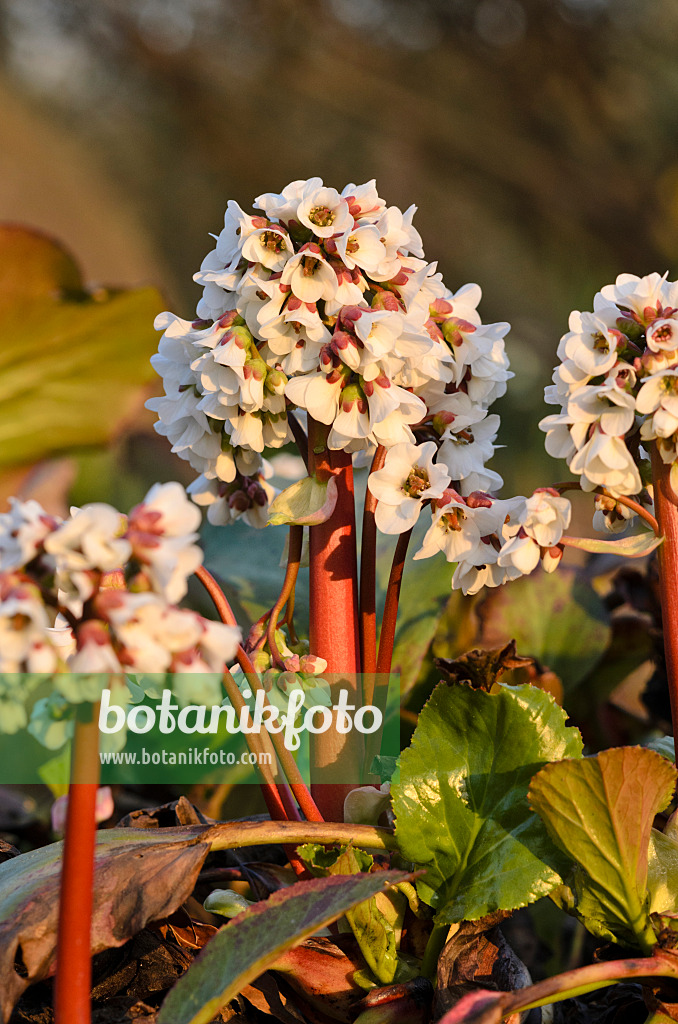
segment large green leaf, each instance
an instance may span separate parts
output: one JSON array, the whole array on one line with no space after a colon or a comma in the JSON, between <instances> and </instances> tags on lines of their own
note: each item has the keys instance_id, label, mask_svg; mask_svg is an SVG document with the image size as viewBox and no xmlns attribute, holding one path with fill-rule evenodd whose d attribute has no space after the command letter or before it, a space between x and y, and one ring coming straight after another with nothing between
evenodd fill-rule
<instances>
[{"instance_id":1,"label":"large green leaf","mask_svg":"<svg viewBox=\"0 0 678 1024\"><path fill-rule=\"evenodd\" d=\"M163 305L159 294L151 288L122 292L100 290L92 294L84 292L78 268L70 256L56 243L43 235L14 226L0 226L0 448L0 467L25 464L66 449L103 443L139 406L139 385L156 378L148 360L158 345L152 321Z\"/></svg>"},{"instance_id":2,"label":"large green leaf","mask_svg":"<svg viewBox=\"0 0 678 1024\"><path fill-rule=\"evenodd\" d=\"M654 816L671 801L677 777L676 769L656 752L641 747L623 747L606 750L594 757L548 765L535 776L530 787L529 800L544 822L552 839L578 865L574 883L575 911L595 934L648 949L652 947L654 938L649 919L649 901L647 888L649 844Z\"/></svg>"},{"instance_id":3,"label":"large green leaf","mask_svg":"<svg viewBox=\"0 0 678 1024\"><path fill-rule=\"evenodd\" d=\"M580 682L602 657L610 641L610 627L606 609L597 594L573 572L562 569L553 574L536 573L490 592L477 610L482 622L480 641L484 647L495 648L515 638L518 653L523 656L531 656L560 676L567 691Z\"/></svg>"},{"instance_id":4,"label":"large green leaf","mask_svg":"<svg viewBox=\"0 0 678 1024\"><path fill-rule=\"evenodd\" d=\"M565 726L566 714L547 693L527 685L513 688L502 686L491 694L459 684L440 684L422 711L410 746L401 756L399 781L392 788L398 841L404 857L428 869L423 880L418 883L420 895L437 910L440 923L475 920L497 910L518 908L550 892L560 881L559 870L568 864L549 838L543 824L527 805L527 792L531 776L549 760L581 755L581 739L577 730Z\"/></svg>"},{"instance_id":5,"label":"large green leaf","mask_svg":"<svg viewBox=\"0 0 678 1024\"><path fill-rule=\"evenodd\" d=\"M402 872L384 872L366 875L336 876L299 883L277 892L245 913L234 919L221 929L167 996L158 1016L158 1024L205 1024L246 985L266 970L281 954L344 914L349 909L409 876Z\"/></svg>"}]
</instances>

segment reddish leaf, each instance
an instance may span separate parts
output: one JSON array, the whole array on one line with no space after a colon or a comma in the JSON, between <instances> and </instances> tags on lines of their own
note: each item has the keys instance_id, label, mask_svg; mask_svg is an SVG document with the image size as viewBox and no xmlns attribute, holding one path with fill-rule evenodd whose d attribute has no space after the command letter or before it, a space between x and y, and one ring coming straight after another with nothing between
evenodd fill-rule
<instances>
[{"instance_id":1,"label":"reddish leaf","mask_svg":"<svg viewBox=\"0 0 678 1024\"><path fill-rule=\"evenodd\" d=\"M187 829L153 830L150 834L130 829L101 831L97 835L95 890L91 946L92 954L121 945L151 922L169 915L189 897L210 845L200 837L202 826L187 835ZM54 967L62 842L15 857L0 866L0 1020L7 1021L18 998L28 985L49 975Z\"/></svg>"}]
</instances>

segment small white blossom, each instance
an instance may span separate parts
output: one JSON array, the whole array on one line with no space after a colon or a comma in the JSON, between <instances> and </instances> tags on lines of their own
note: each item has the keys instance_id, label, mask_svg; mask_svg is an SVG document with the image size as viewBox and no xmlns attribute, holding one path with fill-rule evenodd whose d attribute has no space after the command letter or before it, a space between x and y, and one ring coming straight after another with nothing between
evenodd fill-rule
<instances>
[{"instance_id":1,"label":"small white blossom","mask_svg":"<svg viewBox=\"0 0 678 1024\"><path fill-rule=\"evenodd\" d=\"M405 532L415 524L425 500L440 498L450 481L446 466L434 464L433 460L436 454L436 445L431 441L418 446L406 442L395 446L387 452L384 466L368 478L368 488L378 500L375 516L377 527L382 533L393 534Z\"/></svg>"}]
</instances>

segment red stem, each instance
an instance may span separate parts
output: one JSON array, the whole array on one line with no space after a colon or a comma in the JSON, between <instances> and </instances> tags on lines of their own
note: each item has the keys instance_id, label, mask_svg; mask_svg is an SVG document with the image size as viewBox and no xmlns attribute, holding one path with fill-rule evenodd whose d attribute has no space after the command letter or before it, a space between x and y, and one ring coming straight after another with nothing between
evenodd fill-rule
<instances>
[{"instance_id":1,"label":"red stem","mask_svg":"<svg viewBox=\"0 0 678 1024\"><path fill-rule=\"evenodd\" d=\"M381 630L377 663L377 673L390 673L393 653L397 620L398 605L405 560L409 543L412 533L412 528L399 536L394 555L387 588L385 604Z\"/></svg>"},{"instance_id":2,"label":"red stem","mask_svg":"<svg viewBox=\"0 0 678 1024\"><path fill-rule=\"evenodd\" d=\"M625 496L613 495L603 487L596 487L593 492L586 493L596 493L608 497L632 510L648 524L656 535L660 533L657 521L651 513L640 504L634 500ZM582 491L581 483L571 481L552 485L553 489L563 493L569 490L577 490Z\"/></svg>"},{"instance_id":3,"label":"red stem","mask_svg":"<svg viewBox=\"0 0 678 1024\"><path fill-rule=\"evenodd\" d=\"M360 619L362 672L367 675L376 672L377 652L376 603L376 559L377 531L375 513L378 500L367 487L366 491L363 518L360 575ZM379 445L374 455L370 470L370 475L383 467L386 454L386 447ZM364 693L365 703L371 703L371 694Z\"/></svg>"},{"instance_id":4,"label":"red stem","mask_svg":"<svg viewBox=\"0 0 678 1024\"><path fill-rule=\"evenodd\" d=\"M331 451L326 448L328 428L309 418L309 460L318 479L325 480L334 475L338 490L337 505L328 521L310 528L310 652L327 660L328 673L345 675L340 686L348 691L348 703L358 707L361 703L358 613L358 580L352 454L342 451ZM355 776L357 766L362 764L363 754L362 735L355 730L342 734L335 730L311 737L312 793L325 817L337 821L343 821L343 805L345 797L354 787L344 781Z\"/></svg>"},{"instance_id":5,"label":"red stem","mask_svg":"<svg viewBox=\"0 0 678 1024\"><path fill-rule=\"evenodd\" d=\"M667 678L671 708L673 735L677 736L678 722L678 507L670 482L670 465L664 464L655 442L651 448L655 508L660 529L665 539L659 550L659 575L663 633Z\"/></svg>"},{"instance_id":6,"label":"red stem","mask_svg":"<svg viewBox=\"0 0 678 1024\"><path fill-rule=\"evenodd\" d=\"M57 943L57 958L54 1001L55 1024L91 1024L91 922L92 918L96 821L95 811L98 782L86 780L98 779L99 769L98 743L98 704L93 706L91 721L76 723L72 751L72 763L61 875Z\"/></svg>"}]
</instances>

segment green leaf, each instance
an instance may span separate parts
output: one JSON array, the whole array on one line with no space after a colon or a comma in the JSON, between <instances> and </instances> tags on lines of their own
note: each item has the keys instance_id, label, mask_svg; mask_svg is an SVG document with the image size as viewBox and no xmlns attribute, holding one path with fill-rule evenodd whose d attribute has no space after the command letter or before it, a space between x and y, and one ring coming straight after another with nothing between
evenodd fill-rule
<instances>
[{"instance_id":1,"label":"green leaf","mask_svg":"<svg viewBox=\"0 0 678 1024\"><path fill-rule=\"evenodd\" d=\"M52 240L24 228L0 226L0 330L3 341L0 351L0 467L29 463L68 448L102 444L111 436L118 424L138 409L140 384L156 379L148 360L158 345L152 321L163 305L159 294L151 288L115 293L102 290L91 295L83 291L79 270L71 257Z\"/></svg>"},{"instance_id":2,"label":"green leaf","mask_svg":"<svg viewBox=\"0 0 678 1024\"><path fill-rule=\"evenodd\" d=\"M527 685L513 688L501 686L491 694L459 684L440 684L422 711L410 746L401 756L399 781L392 785L393 808L396 814L396 834L403 856L428 870L418 886L420 896L437 910L439 923L474 920L501 909L515 909L549 893L561 880L559 872L568 863L549 839L545 827L527 804L527 789L534 773L550 759L581 756L581 739L577 729L565 727L566 715L547 693Z\"/></svg>"},{"instance_id":3,"label":"green leaf","mask_svg":"<svg viewBox=\"0 0 678 1024\"><path fill-rule=\"evenodd\" d=\"M580 869L575 875L576 912L593 932L648 950L654 943L654 935L650 926L647 886L649 841L654 818L671 800L678 773L668 761L655 752L641 747L622 747L604 751L594 757L548 765L535 776L530 787L529 800L544 822L552 838Z\"/></svg>"},{"instance_id":4,"label":"green leaf","mask_svg":"<svg viewBox=\"0 0 678 1024\"><path fill-rule=\"evenodd\" d=\"M382 784L391 780L395 773L398 767L398 758L393 756L383 755L376 755L373 760L369 770L371 775L376 775Z\"/></svg>"},{"instance_id":5,"label":"green leaf","mask_svg":"<svg viewBox=\"0 0 678 1024\"><path fill-rule=\"evenodd\" d=\"M218 932L167 996L158 1015L158 1024L205 1024L246 985L266 970L281 954L344 914L354 906L408 877L405 873L388 871L350 877L338 876L299 883L277 892L225 926Z\"/></svg>"},{"instance_id":6,"label":"green leaf","mask_svg":"<svg viewBox=\"0 0 678 1024\"><path fill-rule=\"evenodd\" d=\"M659 914L678 914L678 841L673 836L651 829L648 852L648 864L647 887L649 895L649 912Z\"/></svg>"},{"instance_id":7,"label":"green leaf","mask_svg":"<svg viewBox=\"0 0 678 1024\"><path fill-rule=\"evenodd\" d=\"M325 481L320 481L312 476L306 476L279 493L270 505L269 512L268 525L315 525L327 521L333 513L337 500L337 489L336 480L332 477Z\"/></svg>"},{"instance_id":8,"label":"green leaf","mask_svg":"<svg viewBox=\"0 0 678 1024\"><path fill-rule=\"evenodd\" d=\"M644 531L644 532L619 539L614 541L591 538L584 538L567 536L564 540L566 546L575 548L591 553L614 554L624 558L640 558L648 555L663 543L664 537L658 537L652 532Z\"/></svg>"},{"instance_id":9,"label":"green leaf","mask_svg":"<svg viewBox=\"0 0 678 1024\"><path fill-rule=\"evenodd\" d=\"M610 641L609 617L603 603L590 586L581 581L574 572L560 570L553 574L540 573L525 577L490 592L476 610L482 622L480 644L489 648L499 647L514 638L519 655L533 657L560 677L567 691L579 683L600 660Z\"/></svg>"},{"instance_id":10,"label":"green leaf","mask_svg":"<svg viewBox=\"0 0 678 1024\"><path fill-rule=\"evenodd\" d=\"M377 979L384 985L392 984L398 968L398 951L407 899L394 889L387 893L379 893L346 913L346 918L356 939L367 964ZM333 875L351 875L361 872L368 872L373 866L373 857L364 851L350 846L328 849L317 844L307 844L298 848L298 853L314 877L325 877Z\"/></svg>"}]
</instances>

